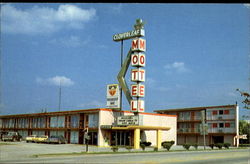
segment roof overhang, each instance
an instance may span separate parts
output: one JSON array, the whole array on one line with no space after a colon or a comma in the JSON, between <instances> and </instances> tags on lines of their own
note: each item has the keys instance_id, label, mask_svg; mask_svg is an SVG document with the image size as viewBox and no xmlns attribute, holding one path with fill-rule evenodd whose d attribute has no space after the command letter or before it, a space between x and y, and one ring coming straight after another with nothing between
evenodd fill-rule
<instances>
[{"instance_id":1,"label":"roof overhang","mask_svg":"<svg viewBox=\"0 0 250 164\"><path fill-rule=\"evenodd\" d=\"M110 127L110 130L132 130L136 129L145 130L169 130L172 128L168 127L153 126L128 126L124 127ZM108 128L103 128L106 129Z\"/></svg>"}]
</instances>

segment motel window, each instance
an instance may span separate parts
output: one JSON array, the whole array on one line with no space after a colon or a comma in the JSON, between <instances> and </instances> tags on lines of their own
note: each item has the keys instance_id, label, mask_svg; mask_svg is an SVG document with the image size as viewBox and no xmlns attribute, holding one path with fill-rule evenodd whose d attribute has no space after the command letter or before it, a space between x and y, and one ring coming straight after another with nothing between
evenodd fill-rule
<instances>
[{"instance_id":1,"label":"motel window","mask_svg":"<svg viewBox=\"0 0 250 164\"><path fill-rule=\"evenodd\" d=\"M37 136L45 135L45 131L32 131L32 135L39 135Z\"/></svg>"},{"instance_id":2,"label":"motel window","mask_svg":"<svg viewBox=\"0 0 250 164\"><path fill-rule=\"evenodd\" d=\"M23 137L21 138L26 138L28 135L28 131L26 130L27 131L19 130L18 133Z\"/></svg>"},{"instance_id":3,"label":"motel window","mask_svg":"<svg viewBox=\"0 0 250 164\"><path fill-rule=\"evenodd\" d=\"M50 136L61 136L59 135L64 136L64 131L50 131Z\"/></svg>"},{"instance_id":4,"label":"motel window","mask_svg":"<svg viewBox=\"0 0 250 164\"><path fill-rule=\"evenodd\" d=\"M89 127L98 127L98 114L89 114Z\"/></svg>"},{"instance_id":5,"label":"motel window","mask_svg":"<svg viewBox=\"0 0 250 164\"><path fill-rule=\"evenodd\" d=\"M224 127L224 123L219 123L219 128L223 128Z\"/></svg>"},{"instance_id":6,"label":"motel window","mask_svg":"<svg viewBox=\"0 0 250 164\"><path fill-rule=\"evenodd\" d=\"M213 111L212 113L213 115L217 115L218 113L218 111Z\"/></svg>"},{"instance_id":7,"label":"motel window","mask_svg":"<svg viewBox=\"0 0 250 164\"><path fill-rule=\"evenodd\" d=\"M18 121L18 128L28 128L28 123L29 123L27 118L19 118Z\"/></svg>"},{"instance_id":8,"label":"motel window","mask_svg":"<svg viewBox=\"0 0 250 164\"><path fill-rule=\"evenodd\" d=\"M228 128L230 127L230 123L225 123L225 127Z\"/></svg>"},{"instance_id":9,"label":"motel window","mask_svg":"<svg viewBox=\"0 0 250 164\"><path fill-rule=\"evenodd\" d=\"M236 112L234 109L230 109L229 112L231 115L235 115L235 111Z\"/></svg>"},{"instance_id":10,"label":"motel window","mask_svg":"<svg viewBox=\"0 0 250 164\"><path fill-rule=\"evenodd\" d=\"M36 117L38 118L33 118L32 121L32 127L35 128L45 128L45 118L43 117Z\"/></svg>"},{"instance_id":11,"label":"motel window","mask_svg":"<svg viewBox=\"0 0 250 164\"><path fill-rule=\"evenodd\" d=\"M230 123L230 127L233 128L235 128L235 123Z\"/></svg>"},{"instance_id":12,"label":"motel window","mask_svg":"<svg viewBox=\"0 0 250 164\"><path fill-rule=\"evenodd\" d=\"M229 110L224 110L224 114L229 114Z\"/></svg>"},{"instance_id":13,"label":"motel window","mask_svg":"<svg viewBox=\"0 0 250 164\"><path fill-rule=\"evenodd\" d=\"M79 126L79 115L73 115L72 114L71 119L70 127L74 128L78 128Z\"/></svg>"},{"instance_id":14,"label":"motel window","mask_svg":"<svg viewBox=\"0 0 250 164\"><path fill-rule=\"evenodd\" d=\"M217 123L213 123L213 128L217 128Z\"/></svg>"},{"instance_id":15,"label":"motel window","mask_svg":"<svg viewBox=\"0 0 250 164\"><path fill-rule=\"evenodd\" d=\"M70 136L70 143L73 144L78 144L79 134L79 132L77 131L71 131Z\"/></svg>"},{"instance_id":16,"label":"motel window","mask_svg":"<svg viewBox=\"0 0 250 164\"><path fill-rule=\"evenodd\" d=\"M184 120L190 120L190 112L183 112Z\"/></svg>"},{"instance_id":17,"label":"motel window","mask_svg":"<svg viewBox=\"0 0 250 164\"><path fill-rule=\"evenodd\" d=\"M51 128L56 127L60 127L61 128L65 126L65 116L53 116L55 117L51 117L50 120L50 127L53 127Z\"/></svg>"},{"instance_id":18,"label":"motel window","mask_svg":"<svg viewBox=\"0 0 250 164\"><path fill-rule=\"evenodd\" d=\"M219 110L219 115L223 115L223 110Z\"/></svg>"},{"instance_id":19,"label":"motel window","mask_svg":"<svg viewBox=\"0 0 250 164\"><path fill-rule=\"evenodd\" d=\"M14 128L15 119L7 119L3 121L3 126L6 128Z\"/></svg>"},{"instance_id":20,"label":"motel window","mask_svg":"<svg viewBox=\"0 0 250 164\"><path fill-rule=\"evenodd\" d=\"M58 127L62 127L61 128L65 126L65 116L59 116L58 119Z\"/></svg>"}]
</instances>

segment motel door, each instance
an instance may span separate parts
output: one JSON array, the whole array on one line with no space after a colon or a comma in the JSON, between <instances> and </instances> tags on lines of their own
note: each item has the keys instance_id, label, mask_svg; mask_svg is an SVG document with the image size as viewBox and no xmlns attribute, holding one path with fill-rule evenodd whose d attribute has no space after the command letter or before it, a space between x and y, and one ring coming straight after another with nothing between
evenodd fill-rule
<instances>
[{"instance_id":1,"label":"motel door","mask_svg":"<svg viewBox=\"0 0 250 164\"><path fill-rule=\"evenodd\" d=\"M222 136L214 136L212 137L215 144L218 143L224 143L224 137Z\"/></svg>"},{"instance_id":2,"label":"motel door","mask_svg":"<svg viewBox=\"0 0 250 164\"><path fill-rule=\"evenodd\" d=\"M131 140L132 138L131 131L113 131L111 134L111 145L126 146L132 145L131 144Z\"/></svg>"}]
</instances>

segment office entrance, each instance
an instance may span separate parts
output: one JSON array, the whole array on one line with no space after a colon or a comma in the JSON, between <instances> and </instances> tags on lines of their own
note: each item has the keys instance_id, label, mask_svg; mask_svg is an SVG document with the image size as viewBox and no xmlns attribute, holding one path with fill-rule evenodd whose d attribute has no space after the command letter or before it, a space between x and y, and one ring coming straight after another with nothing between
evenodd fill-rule
<instances>
[{"instance_id":1,"label":"office entrance","mask_svg":"<svg viewBox=\"0 0 250 164\"><path fill-rule=\"evenodd\" d=\"M120 146L131 146L132 144L132 131L112 131L111 134L111 145L113 146L115 145Z\"/></svg>"},{"instance_id":2,"label":"office entrance","mask_svg":"<svg viewBox=\"0 0 250 164\"><path fill-rule=\"evenodd\" d=\"M215 144L218 143L224 143L224 136L213 136L212 135L213 141Z\"/></svg>"}]
</instances>

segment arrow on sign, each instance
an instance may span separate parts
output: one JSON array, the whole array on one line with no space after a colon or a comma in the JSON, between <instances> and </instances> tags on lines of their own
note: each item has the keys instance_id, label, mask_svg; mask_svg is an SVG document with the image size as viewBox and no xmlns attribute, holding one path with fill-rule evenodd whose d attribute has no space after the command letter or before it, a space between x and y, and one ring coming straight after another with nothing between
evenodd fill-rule
<instances>
[{"instance_id":1,"label":"arrow on sign","mask_svg":"<svg viewBox=\"0 0 250 164\"><path fill-rule=\"evenodd\" d=\"M124 62L121 68L120 72L119 72L117 77L119 84L121 87L123 91L126 96L127 99L129 103L129 105L132 99L130 92L130 91L125 80L126 73L129 67L130 62L131 58L131 56L132 52L131 47Z\"/></svg>"}]
</instances>

